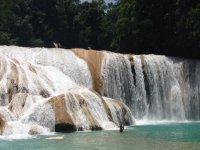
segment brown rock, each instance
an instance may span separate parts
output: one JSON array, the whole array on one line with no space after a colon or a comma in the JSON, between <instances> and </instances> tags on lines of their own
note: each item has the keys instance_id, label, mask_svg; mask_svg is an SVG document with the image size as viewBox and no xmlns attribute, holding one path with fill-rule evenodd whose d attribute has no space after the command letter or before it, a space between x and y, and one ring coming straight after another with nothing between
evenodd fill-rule
<instances>
[{"instance_id":1,"label":"brown rock","mask_svg":"<svg viewBox=\"0 0 200 150\"><path fill-rule=\"evenodd\" d=\"M127 106L122 102L118 100L113 100L113 104L114 103L118 104L121 108L123 113L122 115L124 120L122 121L124 121L124 125L130 125L131 121L133 121L135 120L132 120L132 116L131 112L128 107L129 106Z\"/></svg>"},{"instance_id":2,"label":"brown rock","mask_svg":"<svg viewBox=\"0 0 200 150\"><path fill-rule=\"evenodd\" d=\"M73 122L70 116L67 111L65 101L64 95L63 94L52 98L49 102L52 106L55 113L55 131L58 132L66 132L75 131L76 129L76 127Z\"/></svg>"},{"instance_id":3,"label":"brown rock","mask_svg":"<svg viewBox=\"0 0 200 150\"><path fill-rule=\"evenodd\" d=\"M102 85L101 76L101 71L102 61L104 57L104 52L100 51L90 50L81 49L77 48L75 49L71 49L77 56L83 59L87 62L89 69L90 69L93 80L94 89L99 93L100 93Z\"/></svg>"},{"instance_id":4,"label":"brown rock","mask_svg":"<svg viewBox=\"0 0 200 150\"><path fill-rule=\"evenodd\" d=\"M1 113L0 116L0 136L3 132L6 124L5 119Z\"/></svg>"},{"instance_id":5,"label":"brown rock","mask_svg":"<svg viewBox=\"0 0 200 150\"><path fill-rule=\"evenodd\" d=\"M108 105L105 101L100 94L93 90L90 90L97 95L102 101L107 114L110 121L112 121L113 120L110 109L109 109Z\"/></svg>"},{"instance_id":6,"label":"brown rock","mask_svg":"<svg viewBox=\"0 0 200 150\"><path fill-rule=\"evenodd\" d=\"M76 93L67 93L65 96L66 101L65 99L65 101L69 107L70 106L72 107L70 108L72 112L72 113L76 113L77 111L81 111L86 118L88 125L89 123L89 127L91 130L95 130L99 129L98 130L102 129L96 119L91 113L90 108L88 107L89 105L86 99L82 95L78 94L78 92ZM77 123L76 125L75 123L76 129L77 130L82 131L83 129L83 125L78 122ZM78 107L80 107L80 110L77 110L77 106L74 106L73 108L73 103L75 103L75 101L78 101ZM76 116L75 117L76 119Z\"/></svg>"},{"instance_id":7,"label":"brown rock","mask_svg":"<svg viewBox=\"0 0 200 150\"><path fill-rule=\"evenodd\" d=\"M29 130L28 134L33 135L40 133L39 132L37 126L32 126Z\"/></svg>"},{"instance_id":8,"label":"brown rock","mask_svg":"<svg viewBox=\"0 0 200 150\"><path fill-rule=\"evenodd\" d=\"M132 114L129 108L122 102L121 101L109 98L103 98L105 99L105 103L108 103L109 100L109 103L112 103L110 104L116 107L117 105L118 110L116 110L116 112L114 113L116 113L122 117L121 119L119 116L118 120L114 120L115 119L113 118L112 118L113 120L112 121L117 125L119 126L122 122L125 125L130 125L134 123L134 118L133 120ZM108 104L109 110L110 108ZM118 111L120 112L117 112ZM112 114L111 115L112 117Z\"/></svg>"},{"instance_id":9,"label":"brown rock","mask_svg":"<svg viewBox=\"0 0 200 150\"><path fill-rule=\"evenodd\" d=\"M27 107L31 107L31 104L30 106L26 106L26 103L31 103L29 102L34 103L36 101L34 97L31 95L27 93L16 93L18 94L13 94L12 97L12 99L8 107L9 110L14 113L17 118L21 117L24 113L25 110L29 108L24 108Z\"/></svg>"}]
</instances>

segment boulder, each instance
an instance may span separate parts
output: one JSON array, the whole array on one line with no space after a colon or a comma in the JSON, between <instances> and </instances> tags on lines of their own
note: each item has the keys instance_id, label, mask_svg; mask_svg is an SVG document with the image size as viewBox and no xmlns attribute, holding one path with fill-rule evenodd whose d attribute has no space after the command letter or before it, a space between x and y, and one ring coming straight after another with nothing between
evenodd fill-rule
<instances>
[{"instance_id":1,"label":"boulder","mask_svg":"<svg viewBox=\"0 0 200 150\"><path fill-rule=\"evenodd\" d=\"M55 115L55 131L58 132L68 132L87 129L85 130L100 130L106 127L104 125L105 123L111 127L112 126L118 126L123 121L125 125L129 125L133 123L133 119L131 113L131 112L127 106L123 103L121 101L115 100L108 98L102 98L99 94L94 91L91 91L87 89L76 89L76 90L59 95L52 98L48 100L48 102L52 107L54 111Z\"/></svg>"},{"instance_id":2,"label":"boulder","mask_svg":"<svg viewBox=\"0 0 200 150\"><path fill-rule=\"evenodd\" d=\"M75 131L76 129L76 127L73 122L71 118L66 109L65 98L63 94L58 96L52 98L52 99L49 100L49 102L51 105L54 111L55 115L55 131L58 132L68 132Z\"/></svg>"},{"instance_id":3,"label":"boulder","mask_svg":"<svg viewBox=\"0 0 200 150\"><path fill-rule=\"evenodd\" d=\"M39 134L39 132L37 126L31 126L29 130L28 134L32 135Z\"/></svg>"}]
</instances>

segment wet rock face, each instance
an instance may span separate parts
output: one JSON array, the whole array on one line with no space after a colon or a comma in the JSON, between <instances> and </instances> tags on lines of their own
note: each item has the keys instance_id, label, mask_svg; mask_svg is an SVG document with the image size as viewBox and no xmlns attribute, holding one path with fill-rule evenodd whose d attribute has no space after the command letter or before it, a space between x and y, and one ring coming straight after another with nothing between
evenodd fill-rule
<instances>
[{"instance_id":1,"label":"wet rock face","mask_svg":"<svg viewBox=\"0 0 200 150\"><path fill-rule=\"evenodd\" d=\"M76 89L76 90L59 95L52 98L47 102L52 106L55 114L55 131L58 132L69 132L73 131L92 130L101 130L108 127L108 126L113 127L119 126L118 125L122 122L126 123L125 124L125 125L129 125L133 123L134 122L132 116L131 112L127 106L122 102L108 98L104 98L104 100L98 93L85 89Z\"/></svg>"},{"instance_id":2,"label":"wet rock face","mask_svg":"<svg viewBox=\"0 0 200 150\"><path fill-rule=\"evenodd\" d=\"M73 122L71 118L66 109L65 99L64 95L59 95L59 96L52 98L49 102L51 105L54 111L55 115L55 131L58 132L68 132L75 131L76 129L76 127Z\"/></svg>"},{"instance_id":3,"label":"wet rock face","mask_svg":"<svg viewBox=\"0 0 200 150\"><path fill-rule=\"evenodd\" d=\"M84 129L91 130L101 130L102 128L99 123L96 119L94 115L90 110L90 105L88 101L80 94L73 93L67 92L69 93L58 95L60 96L53 97L53 98L49 100L49 102L53 109L55 114L55 131L58 132L64 132L81 131L86 130ZM89 90L89 94L91 94ZM83 119L84 121L81 120Z\"/></svg>"},{"instance_id":4,"label":"wet rock face","mask_svg":"<svg viewBox=\"0 0 200 150\"><path fill-rule=\"evenodd\" d=\"M126 125L130 125L135 123L135 121L129 108L122 102L118 100L113 99L104 97L104 100L107 105L110 112L111 120L118 126L120 126L120 124Z\"/></svg>"},{"instance_id":5,"label":"wet rock face","mask_svg":"<svg viewBox=\"0 0 200 150\"><path fill-rule=\"evenodd\" d=\"M77 49L71 49L76 55L87 62L87 64L91 73L93 82L93 89L99 93L100 93L102 86L101 74L102 62L104 58L104 52L100 51L90 50L81 49L75 48Z\"/></svg>"},{"instance_id":6,"label":"wet rock face","mask_svg":"<svg viewBox=\"0 0 200 150\"><path fill-rule=\"evenodd\" d=\"M103 87L102 66L107 52L100 52L93 50L74 49L72 50L56 49L34 48L36 49L29 48L0 46L0 78L1 82L0 87L0 134L8 135L21 134L28 134L32 135L50 132L66 132L88 130L93 130L112 129L117 127L122 118L125 118L127 125L130 121L124 107L121 103L117 104L113 101L110 102L110 106L117 107L117 109L112 109L108 106L107 101L102 98L101 91ZM114 121L113 116L117 116L122 115Z\"/></svg>"},{"instance_id":7,"label":"wet rock face","mask_svg":"<svg viewBox=\"0 0 200 150\"><path fill-rule=\"evenodd\" d=\"M17 118L20 118L24 113L25 112L32 106L35 102L36 101L34 97L26 93L16 93L18 94L13 94L12 97L12 99L8 107L9 110L14 113Z\"/></svg>"},{"instance_id":8,"label":"wet rock face","mask_svg":"<svg viewBox=\"0 0 200 150\"><path fill-rule=\"evenodd\" d=\"M0 114L0 136L3 132L5 127L6 122L5 121L5 117L4 119L3 115Z\"/></svg>"}]
</instances>

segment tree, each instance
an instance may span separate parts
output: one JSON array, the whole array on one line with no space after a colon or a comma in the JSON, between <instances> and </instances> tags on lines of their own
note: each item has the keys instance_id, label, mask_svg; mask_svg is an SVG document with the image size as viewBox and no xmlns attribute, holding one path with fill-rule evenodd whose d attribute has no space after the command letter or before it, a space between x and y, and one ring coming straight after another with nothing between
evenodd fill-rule
<instances>
[{"instance_id":1,"label":"tree","mask_svg":"<svg viewBox=\"0 0 200 150\"><path fill-rule=\"evenodd\" d=\"M98 1L92 1L91 3L87 2L85 2L79 5L78 12L78 13L75 17L75 29L80 32L78 34L79 40L79 46L82 47L86 47L99 48L99 49L103 48L103 44L102 44L105 39L103 39L104 30L101 26L104 20L103 20L105 13L104 8L105 4L104 1L100 0Z\"/></svg>"},{"instance_id":2,"label":"tree","mask_svg":"<svg viewBox=\"0 0 200 150\"><path fill-rule=\"evenodd\" d=\"M121 50L125 50L127 51L130 49L136 48L136 35L135 33L137 32L135 18L135 0L120 0L117 4L117 6L113 9L115 13L119 13L118 14L116 22L113 22L114 28L115 26L116 35L112 42L112 46L115 46L118 50L116 51L119 51L124 52Z\"/></svg>"},{"instance_id":3,"label":"tree","mask_svg":"<svg viewBox=\"0 0 200 150\"><path fill-rule=\"evenodd\" d=\"M13 38L11 32L11 24L14 24L15 18L15 16L13 10L14 4L12 0L6 0L8 1L0 0L1 5L0 6L0 44L16 44L17 39Z\"/></svg>"},{"instance_id":4,"label":"tree","mask_svg":"<svg viewBox=\"0 0 200 150\"><path fill-rule=\"evenodd\" d=\"M186 0L178 0L177 4L177 8L176 13L177 13L177 17L176 28L177 26L176 33L177 42L176 45L176 49L178 49L182 51L183 53L184 51L187 53L183 54L186 56L199 57L198 54L200 54L200 2L194 0L190 1ZM187 52L190 51L189 53Z\"/></svg>"}]
</instances>

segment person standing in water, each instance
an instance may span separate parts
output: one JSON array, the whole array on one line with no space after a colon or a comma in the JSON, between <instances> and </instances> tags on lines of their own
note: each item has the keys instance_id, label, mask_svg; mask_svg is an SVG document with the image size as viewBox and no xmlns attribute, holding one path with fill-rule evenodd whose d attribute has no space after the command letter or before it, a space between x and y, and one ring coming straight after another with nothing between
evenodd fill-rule
<instances>
[{"instance_id":1,"label":"person standing in water","mask_svg":"<svg viewBox=\"0 0 200 150\"><path fill-rule=\"evenodd\" d=\"M124 128L124 124L122 122L120 125L120 132L123 132Z\"/></svg>"}]
</instances>

